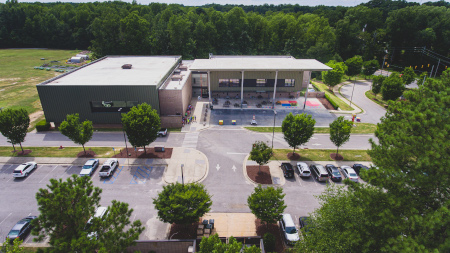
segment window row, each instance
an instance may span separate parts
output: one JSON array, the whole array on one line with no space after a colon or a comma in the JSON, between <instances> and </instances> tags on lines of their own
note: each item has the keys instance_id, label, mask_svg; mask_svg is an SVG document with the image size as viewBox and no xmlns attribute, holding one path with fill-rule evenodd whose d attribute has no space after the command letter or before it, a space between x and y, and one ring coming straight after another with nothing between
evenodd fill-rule
<instances>
[{"instance_id":1,"label":"window row","mask_svg":"<svg viewBox=\"0 0 450 253\"><path fill-rule=\"evenodd\" d=\"M92 112L126 112L130 111L131 108L138 105L138 101L91 101L90 103Z\"/></svg>"},{"instance_id":2,"label":"window row","mask_svg":"<svg viewBox=\"0 0 450 253\"><path fill-rule=\"evenodd\" d=\"M275 82L275 79L244 79L244 87L273 87ZM240 87L241 85L241 80L243 79L219 79L219 87ZM277 79L277 87L294 87L295 85L295 79Z\"/></svg>"}]
</instances>

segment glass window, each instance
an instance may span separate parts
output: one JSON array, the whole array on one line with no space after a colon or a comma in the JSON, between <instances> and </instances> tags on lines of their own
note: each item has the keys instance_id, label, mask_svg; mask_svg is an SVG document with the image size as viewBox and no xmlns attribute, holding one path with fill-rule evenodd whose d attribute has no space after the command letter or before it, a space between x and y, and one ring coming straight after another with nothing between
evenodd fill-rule
<instances>
[{"instance_id":1,"label":"glass window","mask_svg":"<svg viewBox=\"0 0 450 253\"><path fill-rule=\"evenodd\" d=\"M265 87L266 85L266 79L257 79L256 82L256 86L259 87Z\"/></svg>"},{"instance_id":2,"label":"glass window","mask_svg":"<svg viewBox=\"0 0 450 253\"><path fill-rule=\"evenodd\" d=\"M285 87L291 87L295 86L295 79L285 79Z\"/></svg>"},{"instance_id":3,"label":"glass window","mask_svg":"<svg viewBox=\"0 0 450 253\"><path fill-rule=\"evenodd\" d=\"M230 79L219 79L219 87L229 87L229 85Z\"/></svg>"},{"instance_id":4,"label":"glass window","mask_svg":"<svg viewBox=\"0 0 450 253\"><path fill-rule=\"evenodd\" d=\"M92 101L90 102L91 106L91 111L94 112L126 112L130 111L131 108L138 105L138 101Z\"/></svg>"},{"instance_id":5,"label":"glass window","mask_svg":"<svg viewBox=\"0 0 450 253\"><path fill-rule=\"evenodd\" d=\"M233 87L240 87L240 79L230 79L230 85L228 86Z\"/></svg>"}]
</instances>

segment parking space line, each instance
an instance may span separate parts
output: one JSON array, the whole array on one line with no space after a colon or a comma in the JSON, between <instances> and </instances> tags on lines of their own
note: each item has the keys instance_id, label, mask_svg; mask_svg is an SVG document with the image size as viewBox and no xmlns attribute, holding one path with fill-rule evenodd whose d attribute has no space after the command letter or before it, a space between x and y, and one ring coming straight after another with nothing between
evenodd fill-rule
<instances>
[{"instance_id":1,"label":"parking space line","mask_svg":"<svg viewBox=\"0 0 450 253\"><path fill-rule=\"evenodd\" d=\"M0 226L12 213L13 212L9 213L7 217L6 216L4 220L0 222Z\"/></svg>"},{"instance_id":2,"label":"parking space line","mask_svg":"<svg viewBox=\"0 0 450 253\"><path fill-rule=\"evenodd\" d=\"M54 168L44 176L45 177L38 182L40 183L52 172L59 166L57 165L56 164L55 168Z\"/></svg>"},{"instance_id":3,"label":"parking space line","mask_svg":"<svg viewBox=\"0 0 450 253\"><path fill-rule=\"evenodd\" d=\"M145 183L147 179L151 178L150 177L150 174L153 168L154 167L147 168L146 166L142 166L144 169L141 168L141 166L138 166L134 175L130 182L130 184L139 184L139 181L143 183ZM142 171L145 175L141 174ZM141 176L138 176L139 175Z\"/></svg>"},{"instance_id":4,"label":"parking space line","mask_svg":"<svg viewBox=\"0 0 450 253\"><path fill-rule=\"evenodd\" d=\"M113 184L116 180L123 168L123 166L119 169L118 167L115 172L117 172L117 174L115 173L108 178L107 178L102 182L105 184ZM114 178L114 180L111 180L111 178Z\"/></svg>"},{"instance_id":5,"label":"parking space line","mask_svg":"<svg viewBox=\"0 0 450 253\"><path fill-rule=\"evenodd\" d=\"M295 181L299 181L297 182L301 185L299 186L302 186L301 181L302 180L300 176L298 175L297 174L298 180Z\"/></svg>"}]
</instances>

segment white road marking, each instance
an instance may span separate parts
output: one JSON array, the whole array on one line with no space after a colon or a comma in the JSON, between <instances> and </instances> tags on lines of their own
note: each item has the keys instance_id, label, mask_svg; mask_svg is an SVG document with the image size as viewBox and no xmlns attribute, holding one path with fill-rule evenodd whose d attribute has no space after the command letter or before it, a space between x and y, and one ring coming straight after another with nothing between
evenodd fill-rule
<instances>
[{"instance_id":1,"label":"white road marking","mask_svg":"<svg viewBox=\"0 0 450 253\"><path fill-rule=\"evenodd\" d=\"M0 222L0 226L9 216L13 213L9 213L7 217L6 216L4 220Z\"/></svg>"},{"instance_id":2,"label":"white road marking","mask_svg":"<svg viewBox=\"0 0 450 253\"><path fill-rule=\"evenodd\" d=\"M217 171L219 171L220 167L218 163L216 167Z\"/></svg>"},{"instance_id":3,"label":"white road marking","mask_svg":"<svg viewBox=\"0 0 450 253\"><path fill-rule=\"evenodd\" d=\"M45 177L38 182L41 183L50 173L54 171L54 169L55 169L59 166L57 165L56 164L55 168L54 168L44 176Z\"/></svg>"},{"instance_id":4,"label":"white road marking","mask_svg":"<svg viewBox=\"0 0 450 253\"><path fill-rule=\"evenodd\" d=\"M233 165L232 169L235 173L236 172L236 168L237 169L235 165Z\"/></svg>"},{"instance_id":5,"label":"white road marking","mask_svg":"<svg viewBox=\"0 0 450 253\"><path fill-rule=\"evenodd\" d=\"M319 144L315 143L316 144L312 144L310 145L317 146L321 145L323 144Z\"/></svg>"}]
</instances>

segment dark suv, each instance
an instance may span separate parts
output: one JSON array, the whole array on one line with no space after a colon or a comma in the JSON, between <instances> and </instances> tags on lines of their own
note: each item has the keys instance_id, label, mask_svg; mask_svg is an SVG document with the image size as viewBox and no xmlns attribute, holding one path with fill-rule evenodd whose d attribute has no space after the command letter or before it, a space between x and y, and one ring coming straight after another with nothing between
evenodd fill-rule
<instances>
[{"instance_id":1,"label":"dark suv","mask_svg":"<svg viewBox=\"0 0 450 253\"><path fill-rule=\"evenodd\" d=\"M21 240L24 240L30 232L32 228L31 223L32 220L38 218L35 216L29 216L25 218L16 223L12 229L10 231L7 236L7 238L9 238L11 245L15 239L18 238Z\"/></svg>"},{"instance_id":2,"label":"dark suv","mask_svg":"<svg viewBox=\"0 0 450 253\"><path fill-rule=\"evenodd\" d=\"M342 181L342 177L337 167L336 167L333 165L329 164L325 166L325 167L331 180L335 182L338 182Z\"/></svg>"},{"instance_id":3,"label":"dark suv","mask_svg":"<svg viewBox=\"0 0 450 253\"><path fill-rule=\"evenodd\" d=\"M294 176L294 170L291 164L289 163L282 163L281 166L285 178L293 178Z\"/></svg>"}]
</instances>

